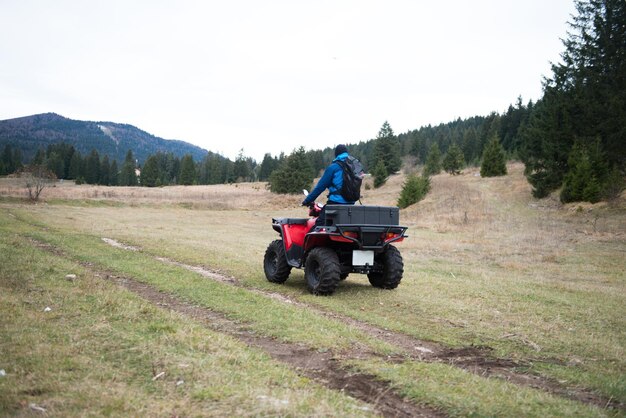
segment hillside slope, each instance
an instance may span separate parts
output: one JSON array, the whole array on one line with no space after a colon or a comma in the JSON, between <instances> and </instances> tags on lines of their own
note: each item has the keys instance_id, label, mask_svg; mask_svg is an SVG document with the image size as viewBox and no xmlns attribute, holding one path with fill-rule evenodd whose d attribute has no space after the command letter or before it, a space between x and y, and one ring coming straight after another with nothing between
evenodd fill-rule
<instances>
[{"instance_id":1,"label":"hillside slope","mask_svg":"<svg viewBox=\"0 0 626 418\"><path fill-rule=\"evenodd\" d=\"M63 142L73 145L82 155L86 155L95 148L101 156L107 155L119 162L123 161L128 149L132 150L135 157L141 164L149 155L159 152L171 152L179 157L190 153L196 161L201 159L209 152L201 148L183 141L159 138L131 125L108 122L96 122L75 120L69 119L54 113L36 115L0 121L0 147L4 147L6 143L21 150L24 161L29 162L39 148L45 148L51 144Z\"/></svg>"}]
</instances>

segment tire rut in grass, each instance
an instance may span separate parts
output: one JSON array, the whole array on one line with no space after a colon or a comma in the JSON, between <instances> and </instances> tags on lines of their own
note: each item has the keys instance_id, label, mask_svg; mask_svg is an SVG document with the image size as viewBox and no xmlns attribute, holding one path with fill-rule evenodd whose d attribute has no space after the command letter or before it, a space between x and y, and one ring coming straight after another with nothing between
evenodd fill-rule
<instances>
[{"instance_id":1,"label":"tire rut in grass","mask_svg":"<svg viewBox=\"0 0 626 418\"><path fill-rule=\"evenodd\" d=\"M283 294L244 286L235 278L227 276L217 271L200 266L193 266L163 257L154 257L159 261L192 271L210 279L240 287L257 294L295 306L304 308L322 316L340 321L370 336L388 343L403 350L404 353L385 359L392 362L417 361L446 363L483 377L495 377L517 385L529 387L547 392L554 395L605 408L625 410L626 405L599 395L587 389L567 387L554 380L533 374L521 372L520 369L528 369L536 362L562 364L557 360L518 360L493 357L491 347L475 346L452 348L433 342L420 340L408 335L387 330L337 313L326 311ZM133 251L140 251L139 248L120 243L114 240L102 238L104 241L116 247Z\"/></svg>"},{"instance_id":2,"label":"tire rut in grass","mask_svg":"<svg viewBox=\"0 0 626 418\"><path fill-rule=\"evenodd\" d=\"M162 292L148 284L101 269L89 262L79 261L79 264L100 278L109 281L126 289L155 305L178 313L195 320L209 329L232 336L249 346L262 350L273 358L291 367L299 374L313 380L330 389L337 390L366 403L375 411L386 417L445 417L446 415L437 410L425 406L417 405L395 393L388 382L378 379L374 376L352 371L341 364L342 359L371 357L373 353L355 350L351 352L349 357L330 351L321 352L300 344L284 342L252 332L246 325L228 318L223 314L182 300L170 294ZM59 257L71 259L65 252L54 245L31 239L34 245ZM125 246L127 250L135 247ZM211 272L211 277L217 273Z\"/></svg>"},{"instance_id":3,"label":"tire rut in grass","mask_svg":"<svg viewBox=\"0 0 626 418\"><path fill-rule=\"evenodd\" d=\"M341 365L341 356L330 351L324 352L313 350L303 345L284 342L252 332L245 325L229 319L220 313L185 302L169 294L161 292L149 285L127 278L103 272L96 272L100 277L118 284L148 301L163 308L171 310L194 319L208 328L235 337L249 346L260 349L275 359L295 369L297 373L312 379L331 389L338 390L367 403L384 416L393 417L441 417L446 416L436 410L415 404L404 399L393 391L388 382L377 380L374 376L353 372ZM369 355L362 352L363 356Z\"/></svg>"}]
</instances>

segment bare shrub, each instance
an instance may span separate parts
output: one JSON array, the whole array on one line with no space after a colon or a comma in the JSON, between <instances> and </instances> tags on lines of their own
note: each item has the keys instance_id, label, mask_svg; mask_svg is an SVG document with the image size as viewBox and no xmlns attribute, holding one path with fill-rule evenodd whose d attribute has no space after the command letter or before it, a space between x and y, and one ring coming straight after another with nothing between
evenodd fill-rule
<instances>
[{"instance_id":1,"label":"bare shrub","mask_svg":"<svg viewBox=\"0 0 626 418\"><path fill-rule=\"evenodd\" d=\"M28 192L28 196L31 201L36 202L45 188L51 185L56 178L55 174L42 165L32 165L24 168L19 172L20 177L26 180L25 186Z\"/></svg>"}]
</instances>

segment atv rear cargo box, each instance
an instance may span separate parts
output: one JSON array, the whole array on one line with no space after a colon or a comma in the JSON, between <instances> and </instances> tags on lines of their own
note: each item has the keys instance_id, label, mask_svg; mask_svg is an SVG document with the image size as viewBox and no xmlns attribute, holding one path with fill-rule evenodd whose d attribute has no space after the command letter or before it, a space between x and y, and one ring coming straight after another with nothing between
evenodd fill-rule
<instances>
[{"instance_id":1,"label":"atv rear cargo box","mask_svg":"<svg viewBox=\"0 0 626 418\"><path fill-rule=\"evenodd\" d=\"M325 211L326 215L327 225L399 225L399 207L355 205L327 205Z\"/></svg>"}]
</instances>

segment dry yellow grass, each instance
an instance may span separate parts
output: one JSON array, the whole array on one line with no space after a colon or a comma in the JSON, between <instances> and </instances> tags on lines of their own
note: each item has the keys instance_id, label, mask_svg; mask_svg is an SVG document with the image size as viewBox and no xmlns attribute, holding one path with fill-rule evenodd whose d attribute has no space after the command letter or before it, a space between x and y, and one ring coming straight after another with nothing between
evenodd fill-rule
<instances>
[{"instance_id":1,"label":"dry yellow grass","mask_svg":"<svg viewBox=\"0 0 626 418\"><path fill-rule=\"evenodd\" d=\"M85 200L115 202L133 205L152 204L182 204L193 208L218 210L239 209L249 209L254 207L269 208L282 207L285 201L295 205L301 201L301 196L278 196L269 192L265 182L202 186L170 186L154 188L140 187L114 187L91 185L75 185L73 181L56 181L43 191L41 201L64 200ZM0 196L24 197L28 196L24 180L17 178L1 178L0 183Z\"/></svg>"}]
</instances>

